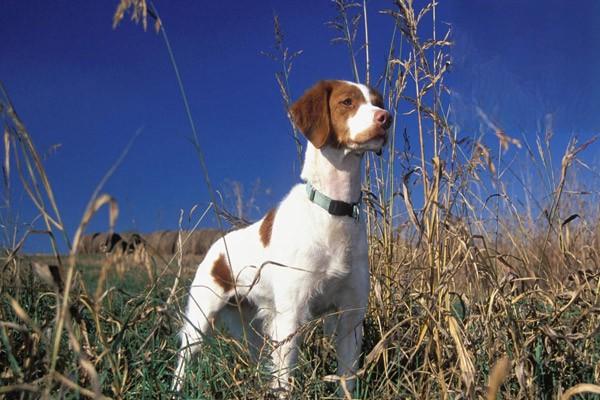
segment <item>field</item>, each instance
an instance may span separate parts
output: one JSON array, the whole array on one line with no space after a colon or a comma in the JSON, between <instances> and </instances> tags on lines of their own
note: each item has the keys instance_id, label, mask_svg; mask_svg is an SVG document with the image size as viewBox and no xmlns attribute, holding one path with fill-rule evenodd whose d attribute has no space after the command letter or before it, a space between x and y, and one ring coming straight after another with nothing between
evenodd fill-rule
<instances>
[{"instance_id":1,"label":"field","mask_svg":"<svg viewBox=\"0 0 600 400\"><path fill-rule=\"evenodd\" d=\"M589 177L590 167L578 160L595 138L581 144L573 140L560 155L551 150L552 128L546 125L532 146L509 135L482 112L481 119L494 140L464 135L453 126L444 78L450 63L451 36L419 29L423 18L435 19L435 2L416 10L410 1L399 0L388 12L398 26L387 55L388 68L377 83L394 115L414 119L414 136L394 127L385 157L367 156L364 184L364 214L368 222L372 289L365 327L364 352L356 390L345 398L372 399L600 399L600 297L600 231L597 195L587 195L598 179ZM90 220L100 208L108 208L112 227L119 207L112 197L94 192L77 232L65 232L41 156L7 96L0 98L5 150L4 171L17 168L20 181L39 214L54 255L28 255L21 250L31 231L3 243L0 283L0 398L113 398L117 399L168 398L178 345L176 334L181 324L181 310L198 258L185 257L186 235L182 230L174 256L147 253L140 257L119 254L81 255L76 250ZM268 398L268 367L251 363L246 346L219 334L210 340L189 369L182 397L203 399ZM336 398L335 358L330 342L321 335L320 319L302 328L303 343L295 376L293 398ZM332 26L348 49L357 80L356 48L368 48L368 43L355 43L355 32L369 29L361 17L362 3L356 7L338 0ZM284 67L276 76L285 103L289 104L288 80L294 56L283 44L282 28L275 17L275 46ZM131 7L138 19L160 21L144 0L122 1L116 18ZM71 244L69 254L58 254L57 239ZM529 172L531 180L521 180L516 168ZM508 162L503 156L517 149L520 153ZM202 149L196 139L193 144L203 164ZM2 219L9 219L11 210L3 209Z\"/></svg>"}]
</instances>

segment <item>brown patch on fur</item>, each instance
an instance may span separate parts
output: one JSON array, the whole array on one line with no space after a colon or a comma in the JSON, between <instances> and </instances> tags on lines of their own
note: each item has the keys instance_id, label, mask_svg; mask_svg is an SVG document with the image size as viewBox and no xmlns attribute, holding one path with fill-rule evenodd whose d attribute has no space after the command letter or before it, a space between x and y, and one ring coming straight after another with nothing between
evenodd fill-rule
<instances>
[{"instance_id":1,"label":"brown patch on fur","mask_svg":"<svg viewBox=\"0 0 600 400\"><path fill-rule=\"evenodd\" d=\"M290 114L294 123L298 128L316 148L320 148L326 144L330 131L330 123L328 101L331 90L333 85L332 81L321 81L305 92L301 98L290 107Z\"/></svg>"},{"instance_id":2,"label":"brown patch on fur","mask_svg":"<svg viewBox=\"0 0 600 400\"><path fill-rule=\"evenodd\" d=\"M217 259L213 264L212 275L216 283L226 292L230 291L234 286L234 281L228 264L225 258L224 254L221 253Z\"/></svg>"},{"instance_id":3,"label":"brown patch on fur","mask_svg":"<svg viewBox=\"0 0 600 400\"><path fill-rule=\"evenodd\" d=\"M276 208L273 208L266 214L259 228L259 233L260 239L264 247L267 247L269 244L271 239L272 231L273 226L276 212Z\"/></svg>"},{"instance_id":4,"label":"brown patch on fur","mask_svg":"<svg viewBox=\"0 0 600 400\"><path fill-rule=\"evenodd\" d=\"M382 109L385 109L385 107L382 95L378 92L372 88L369 88L370 100L373 105Z\"/></svg>"}]
</instances>

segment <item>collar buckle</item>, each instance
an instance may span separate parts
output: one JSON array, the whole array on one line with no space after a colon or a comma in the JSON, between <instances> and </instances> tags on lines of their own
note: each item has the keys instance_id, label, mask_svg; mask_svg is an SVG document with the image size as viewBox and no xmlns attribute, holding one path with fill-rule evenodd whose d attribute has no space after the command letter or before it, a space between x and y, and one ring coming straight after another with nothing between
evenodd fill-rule
<instances>
[{"instance_id":1,"label":"collar buckle","mask_svg":"<svg viewBox=\"0 0 600 400\"><path fill-rule=\"evenodd\" d=\"M357 222L359 222L360 218L360 203L354 203L352 207L352 218Z\"/></svg>"},{"instance_id":2,"label":"collar buckle","mask_svg":"<svg viewBox=\"0 0 600 400\"><path fill-rule=\"evenodd\" d=\"M316 189L310 185L309 184L307 185L308 197L311 202L314 202L315 195L316 193Z\"/></svg>"}]
</instances>

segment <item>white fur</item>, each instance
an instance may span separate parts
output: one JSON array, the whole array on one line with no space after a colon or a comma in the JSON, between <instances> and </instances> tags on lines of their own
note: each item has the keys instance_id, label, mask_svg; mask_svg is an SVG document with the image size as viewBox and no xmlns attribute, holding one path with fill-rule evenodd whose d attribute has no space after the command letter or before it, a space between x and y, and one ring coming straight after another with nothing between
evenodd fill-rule
<instances>
[{"instance_id":1,"label":"white fur","mask_svg":"<svg viewBox=\"0 0 600 400\"><path fill-rule=\"evenodd\" d=\"M250 310L246 305L241 317L246 325L255 317L262 321L256 325L273 343L271 354L274 366L274 387L289 389L288 379L295 364L299 331L305 322L326 313L329 327L334 327L338 364L338 375L348 377L347 388L351 391L354 386L353 375L357 369L363 334L363 321L370 289L366 232L364 218L358 221L346 216L333 216L308 199L304 183L295 185L277 207L270 242L265 248L261 242L259 232L262 220L243 229L231 232L212 246L198 268L191 288L183 327L180 334L182 343L174 384L176 391L181 388L186 363L192 353L198 350L204 335L210 333L213 320L224 322L233 333L241 337L240 318L232 317L238 310L226 302L235 296L235 289L226 293L211 275L214 264L221 254L227 254L236 281L237 295L254 307ZM350 202L359 201L361 190L360 186L362 151L325 146L317 150L309 141L301 177L330 198ZM367 90L365 111L359 111L354 122L348 121L354 129L368 129L367 118L373 124L373 110Z\"/></svg>"}]
</instances>

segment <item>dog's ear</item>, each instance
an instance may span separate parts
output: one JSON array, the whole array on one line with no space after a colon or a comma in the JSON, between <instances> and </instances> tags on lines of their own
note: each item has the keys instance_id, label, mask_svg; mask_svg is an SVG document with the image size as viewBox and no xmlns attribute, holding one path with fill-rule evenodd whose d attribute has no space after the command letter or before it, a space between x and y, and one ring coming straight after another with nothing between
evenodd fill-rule
<instances>
[{"instance_id":1,"label":"dog's ear","mask_svg":"<svg viewBox=\"0 0 600 400\"><path fill-rule=\"evenodd\" d=\"M321 148L327 141L330 131L330 122L329 99L332 88L332 81L320 81L315 85L304 93L301 98L291 105L289 111L293 121L296 126L316 148Z\"/></svg>"}]
</instances>

